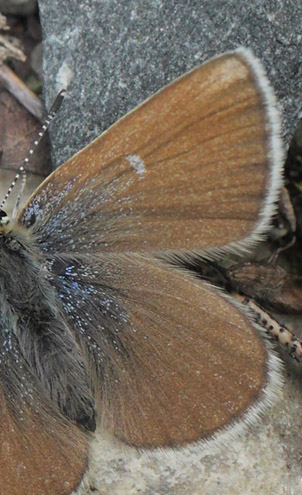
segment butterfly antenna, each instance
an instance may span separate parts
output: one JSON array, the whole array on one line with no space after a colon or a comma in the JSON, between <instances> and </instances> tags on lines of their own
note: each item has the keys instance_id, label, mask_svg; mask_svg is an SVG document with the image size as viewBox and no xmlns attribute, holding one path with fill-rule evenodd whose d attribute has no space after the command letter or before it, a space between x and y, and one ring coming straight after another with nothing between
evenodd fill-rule
<instances>
[{"instance_id":1,"label":"butterfly antenna","mask_svg":"<svg viewBox=\"0 0 302 495\"><path fill-rule=\"evenodd\" d=\"M1 212L17 182L21 175L22 179L18 195L13 211L12 217L15 217L15 215L18 210L20 202L26 183L26 171L25 166L30 162L30 158L33 154L42 138L45 134L51 122L55 116L63 101L66 91L62 90L57 96L49 112L46 117L36 138L34 141L32 146L24 160L22 165L19 168L14 179L11 184L0 206L0 212Z\"/></svg>"}]
</instances>

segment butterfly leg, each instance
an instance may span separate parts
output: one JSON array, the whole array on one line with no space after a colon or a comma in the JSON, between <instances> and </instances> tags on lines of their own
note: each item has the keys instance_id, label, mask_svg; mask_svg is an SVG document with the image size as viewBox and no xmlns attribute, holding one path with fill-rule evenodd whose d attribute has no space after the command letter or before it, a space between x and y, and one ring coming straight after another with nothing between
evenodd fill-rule
<instances>
[{"instance_id":1,"label":"butterfly leg","mask_svg":"<svg viewBox=\"0 0 302 495\"><path fill-rule=\"evenodd\" d=\"M235 294L231 294L239 301L247 307L249 311L255 319L256 322L265 328L267 334L280 343L285 348L289 351L289 355L298 362L302 362L302 341L297 338L285 325L281 325L268 313L252 299L243 295Z\"/></svg>"}]
</instances>

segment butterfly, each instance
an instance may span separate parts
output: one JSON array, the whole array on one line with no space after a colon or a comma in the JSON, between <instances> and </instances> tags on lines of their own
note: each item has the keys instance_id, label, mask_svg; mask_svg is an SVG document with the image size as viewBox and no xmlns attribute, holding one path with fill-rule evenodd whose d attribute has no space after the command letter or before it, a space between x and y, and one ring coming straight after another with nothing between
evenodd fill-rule
<instances>
[{"instance_id":1,"label":"butterfly","mask_svg":"<svg viewBox=\"0 0 302 495\"><path fill-rule=\"evenodd\" d=\"M188 261L193 255L206 263L231 253L244 254L262 240L270 225L282 184L283 153L275 98L261 64L248 49L240 49L212 59L176 80L129 113L55 171L41 184L18 214L7 223L2 217L0 229L0 295L1 299L0 364L0 494L68 495L82 482L88 467L90 446L96 427L105 428L129 446L145 450L181 448L193 442L202 447L210 442L217 443L255 421L278 394L281 382L281 366L262 330L238 303L206 281L200 280L187 270L171 265L177 257Z\"/></svg>"}]
</instances>

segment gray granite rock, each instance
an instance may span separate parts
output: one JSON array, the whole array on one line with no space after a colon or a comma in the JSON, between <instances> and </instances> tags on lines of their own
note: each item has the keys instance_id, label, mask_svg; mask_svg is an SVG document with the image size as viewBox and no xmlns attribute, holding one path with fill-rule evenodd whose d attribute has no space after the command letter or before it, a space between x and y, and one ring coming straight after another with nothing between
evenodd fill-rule
<instances>
[{"instance_id":1,"label":"gray granite rock","mask_svg":"<svg viewBox=\"0 0 302 495\"><path fill-rule=\"evenodd\" d=\"M54 162L58 165L84 146L119 118L161 87L184 72L217 54L243 45L251 48L263 61L276 91L284 122L284 139L287 143L296 124L302 103L302 85L300 56L302 44L301 27L302 4L293 0L261 0L250 2L243 0L220 1L216 0L181 1L177 0L128 1L86 0L75 2L64 0L39 0L44 39L44 85L48 106L59 89L69 81L68 92L70 97L66 100L51 130ZM83 487L81 494L139 495L240 495L294 495L302 493L301 461L302 393L300 368L283 357L286 361L285 376L286 387L280 400L264 417L258 426L214 455L205 455L195 451L184 453L175 452L168 459L160 454L151 456L128 449L101 433L94 445L94 469L90 486L96 486L97 492Z\"/></svg>"},{"instance_id":2,"label":"gray granite rock","mask_svg":"<svg viewBox=\"0 0 302 495\"><path fill-rule=\"evenodd\" d=\"M293 0L262 0L251 2L243 0L222 1L218 0L189 1L169 0L152 0L144 2L132 0L126 2L95 0L85 0L78 2L41 0L39 4L44 38L44 82L48 105L60 87L70 80L68 88L71 98L66 102L52 131L55 163L60 163L80 149L123 115L157 90L184 72L218 54L242 46L250 47L264 62L270 79L275 88L284 119L284 134L287 141L295 126L302 103L300 54L302 43L301 26L302 4Z\"/></svg>"}]
</instances>

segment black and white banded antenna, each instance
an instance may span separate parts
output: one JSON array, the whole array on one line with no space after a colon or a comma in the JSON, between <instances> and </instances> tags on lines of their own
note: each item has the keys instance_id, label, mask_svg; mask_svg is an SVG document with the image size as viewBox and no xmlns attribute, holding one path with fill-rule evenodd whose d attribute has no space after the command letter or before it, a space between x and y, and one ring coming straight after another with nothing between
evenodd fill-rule
<instances>
[{"instance_id":1,"label":"black and white banded antenna","mask_svg":"<svg viewBox=\"0 0 302 495\"><path fill-rule=\"evenodd\" d=\"M57 96L50 110L42 124L42 125L34 141L32 146L27 155L24 159L23 164L19 168L5 196L0 205L0 223L6 215L3 209L11 193L20 177L22 178L17 199L16 200L13 210L12 217L13 219L15 217L19 207L22 196L26 183L26 166L30 162L30 158L33 154L42 138L45 134L51 122L55 116L63 101L66 91L64 88Z\"/></svg>"}]
</instances>

